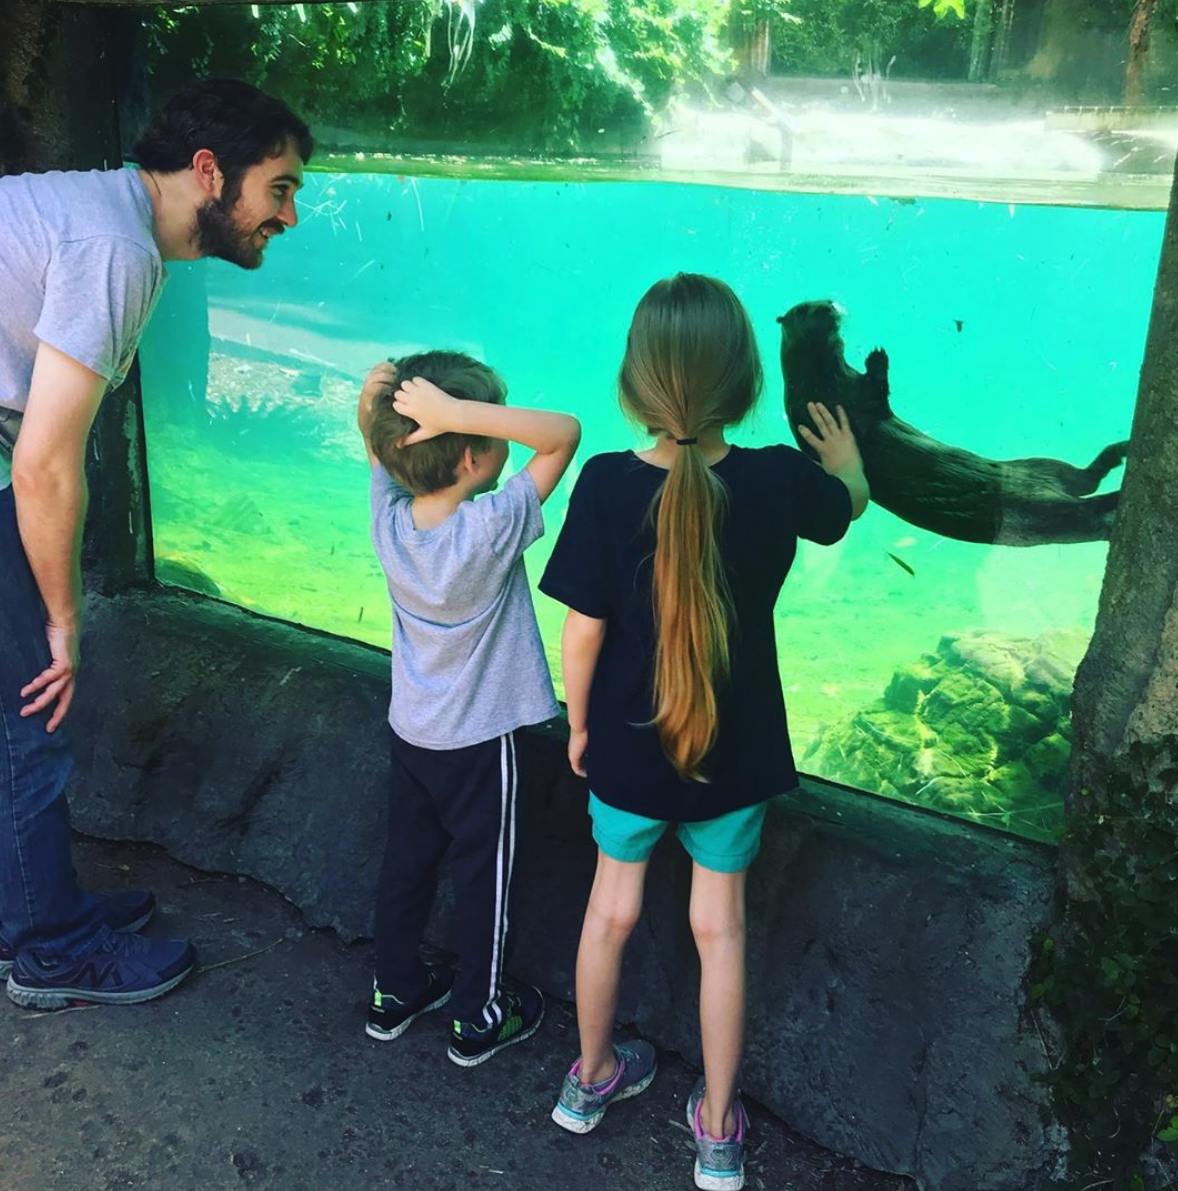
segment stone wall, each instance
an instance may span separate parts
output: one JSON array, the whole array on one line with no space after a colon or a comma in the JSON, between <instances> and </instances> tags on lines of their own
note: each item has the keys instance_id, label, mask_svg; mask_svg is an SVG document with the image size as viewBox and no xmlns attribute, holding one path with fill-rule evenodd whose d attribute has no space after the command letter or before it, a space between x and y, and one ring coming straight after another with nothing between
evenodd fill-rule
<instances>
[{"instance_id":1,"label":"stone wall","mask_svg":"<svg viewBox=\"0 0 1178 1191\"><path fill-rule=\"evenodd\" d=\"M750 1020L744 1089L802 1132L871 1166L913 1176L929 1191L1025 1191L1045 1183L1056 1153L1043 1089L1033 1078L1047 1066L1039 1034L1022 1009L1029 937L1048 918L1054 860L1048 849L838 789L810 787L775 802L749 886ZM72 803L77 827L96 836L155 841L181 860L203 869L248 874L275 887L301 908L311 925L332 927L348 940L366 935L384 830L387 655L173 591L149 590L90 601L85 670L73 718L78 766ZM583 784L567 770L560 724L527 733L521 747L523 820L516 899L514 971L557 997L571 999L578 927L595 865ZM646 911L628 953L620 1016L656 1042L698 1061L698 968L685 912L691 865L671 837L652 860ZM430 937L443 943L448 894L443 888Z\"/></svg>"}]
</instances>

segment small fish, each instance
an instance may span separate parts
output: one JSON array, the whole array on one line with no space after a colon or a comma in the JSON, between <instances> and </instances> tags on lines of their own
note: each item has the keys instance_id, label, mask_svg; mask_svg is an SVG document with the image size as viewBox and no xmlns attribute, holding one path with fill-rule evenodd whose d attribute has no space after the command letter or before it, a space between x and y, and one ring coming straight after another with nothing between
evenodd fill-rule
<instances>
[{"instance_id":1,"label":"small fish","mask_svg":"<svg viewBox=\"0 0 1178 1191\"><path fill-rule=\"evenodd\" d=\"M960 319L954 319L953 321L957 331L960 333L963 329L964 321Z\"/></svg>"},{"instance_id":2,"label":"small fish","mask_svg":"<svg viewBox=\"0 0 1178 1191\"><path fill-rule=\"evenodd\" d=\"M888 552L888 557L892 559L899 567L911 576L915 576L915 572L911 565L894 553Z\"/></svg>"}]
</instances>

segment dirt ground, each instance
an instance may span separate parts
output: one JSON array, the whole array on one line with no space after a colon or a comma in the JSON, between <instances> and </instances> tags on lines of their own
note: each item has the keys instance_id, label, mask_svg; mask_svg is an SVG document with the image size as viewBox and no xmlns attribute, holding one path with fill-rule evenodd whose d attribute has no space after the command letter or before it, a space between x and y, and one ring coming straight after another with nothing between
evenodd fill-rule
<instances>
[{"instance_id":1,"label":"dirt ground","mask_svg":"<svg viewBox=\"0 0 1178 1191\"><path fill-rule=\"evenodd\" d=\"M143 1006L78 1008L49 1013L22 1010L0 997L0 1184L14 1191L112 1191L123 1188L182 1191L252 1188L279 1191L356 1191L397 1187L426 1191L691 1191L693 1149L682 1111L697 1074L675 1054L660 1053L660 1071L649 1092L615 1107L592 1135L574 1136L556 1128L548 1116L576 1046L572 1006L550 1000L541 1032L476 1069L461 1069L447 1060L445 1014L423 1017L396 1043L377 1043L362 1031L371 960L369 944L345 946L330 932L306 930L298 911L274 891L239 877L202 874L174 862L159 849L82 840L76 846L78 868L87 886L106 892L131 885L154 888L162 909L149 933L192 937L200 950L202 970L174 993ZM747 1186L762 1191L902 1191L911 1185L828 1153L791 1131L756 1103L748 1103L752 1124Z\"/></svg>"}]
</instances>

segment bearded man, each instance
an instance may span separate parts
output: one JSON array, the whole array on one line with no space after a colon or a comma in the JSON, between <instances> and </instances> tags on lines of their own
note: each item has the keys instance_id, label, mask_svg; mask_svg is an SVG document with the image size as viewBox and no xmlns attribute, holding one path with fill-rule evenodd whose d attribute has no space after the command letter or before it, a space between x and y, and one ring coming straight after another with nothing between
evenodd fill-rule
<instances>
[{"instance_id":1,"label":"bearded man","mask_svg":"<svg viewBox=\"0 0 1178 1191\"><path fill-rule=\"evenodd\" d=\"M251 270L260 266L269 241L297 224L294 198L313 148L308 128L285 104L240 81L212 80L193 84L172 97L152 119L133 149L139 169L0 176L0 500L0 971L16 1004L53 1009L73 1002L132 1003L151 999L176 986L195 966L195 951L188 941L143 938L136 933L151 917L156 901L146 890L99 898L79 887L71 861L68 806L64 790L71 766L69 743L61 726L72 701L79 662L82 609L80 542L87 500L84 460L87 437L103 396L123 381L166 278L164 262L214 256Z\"/></svg>"}]
</instances>

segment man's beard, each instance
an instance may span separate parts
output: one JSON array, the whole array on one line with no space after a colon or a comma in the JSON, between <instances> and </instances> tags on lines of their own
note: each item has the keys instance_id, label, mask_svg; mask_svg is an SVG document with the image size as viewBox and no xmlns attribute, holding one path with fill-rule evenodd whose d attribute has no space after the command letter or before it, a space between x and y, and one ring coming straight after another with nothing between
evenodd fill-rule
<instances>
[{"instance_id":1,"label":"man's beard","mask_svg":"<svg viewBox=\"0 0 1178 1191\"><path fill-rule=\"evenodd\" d=\"M255 237L260 228L245 232L234 221L232 215L233 207L222 198L209 200L198 208L196 214L196 233L197 247L201 256L218 258L246 269L257 269L263 262L264 240L260 245ZM282 225L277 221L269 221L262 226L282 232Z\"/></svg>"}]
</instances>

